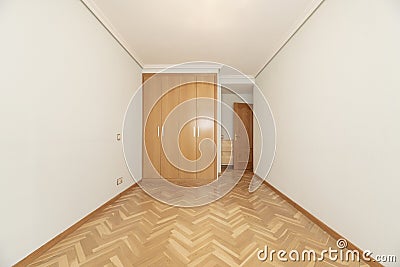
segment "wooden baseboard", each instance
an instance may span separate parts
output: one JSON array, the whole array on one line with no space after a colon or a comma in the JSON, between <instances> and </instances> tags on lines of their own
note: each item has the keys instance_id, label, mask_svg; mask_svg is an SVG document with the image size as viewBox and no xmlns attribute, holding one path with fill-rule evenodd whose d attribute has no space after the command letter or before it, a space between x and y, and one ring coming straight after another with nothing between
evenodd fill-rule
<instances>
[{"instance_id":1,"label":"wooden baseboard","mask_svg":"<svg viewBox=\"0 0 400 267\"><path fill-rule=\"evenodd\" d=\"M263 180L265 184L277 194L300 212L326 232L331 236L336 239L345 239L347 242L347 248L350 250L357 250L360 254L360 256L363 255L363 251L347 239L331 228L323 222L309 212L280 191L272 185L266 181L256 174L253 174L258 178ZM383 267L383 265L378 262L377 262L372 258L371 257L369 262L365 262L370 266L377 267Z\"/></svg>"},{"instance_id":2,"label":"wooden baseboard","mask_svg":"<svg viewBox=\"0 0 400 267\"><path fill-rule=\"evenodd\" d=\"M13 266L18 267L24 267L30 264L48 250L62 240L67 236L76 230L81 226L100 212L104 210L104 208L115 201L122 196L129 190L138 185L136 183L129 187L122 192L106 202L102 205L71 226L61 233L40 247L20 261Z\"/></svg>"}]
</instances>

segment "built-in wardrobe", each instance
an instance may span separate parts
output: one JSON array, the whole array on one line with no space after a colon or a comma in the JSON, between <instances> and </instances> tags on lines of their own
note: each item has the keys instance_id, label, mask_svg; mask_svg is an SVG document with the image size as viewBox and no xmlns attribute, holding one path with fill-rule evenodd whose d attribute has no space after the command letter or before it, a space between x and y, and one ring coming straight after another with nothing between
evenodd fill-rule
<instances>
[{"instance_id":1,"label":"built-in wardrobe","mask_svg":"<svg viewBox=\"0 0 400 267\"><path fill-rule=\"evenodd\" d=\"M143 79L143 179L161 177L178 184L190 184L190 180L195 184L208 183L217 178L216 149L217 112L216 96L217 98L216 74L178 74L174 73L156 74L149 74L145 73Z\"/></svg>"}]
</instances>

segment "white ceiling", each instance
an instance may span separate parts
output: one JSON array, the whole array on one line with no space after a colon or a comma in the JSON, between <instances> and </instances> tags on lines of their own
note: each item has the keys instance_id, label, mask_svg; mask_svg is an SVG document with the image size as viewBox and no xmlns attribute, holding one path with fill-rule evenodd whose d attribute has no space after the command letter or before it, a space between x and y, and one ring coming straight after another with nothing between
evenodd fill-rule
<instances>
[{"instance_id":1,"label":"white ceiling","mask_svg":"<svg viewBox=\"0 0 400 267\"><path fill-rule=\"evenodd\" d=\"M226 64L238 69L248 75L255 75L303 22L319 4L322 0L297 0L293 1L271 0L203 0L199 1L189 0L148 0L144 1L136 0L82 0L141 65L166 64L176 64L189 61L211 61Z\"/></svg>"}]
</instances>

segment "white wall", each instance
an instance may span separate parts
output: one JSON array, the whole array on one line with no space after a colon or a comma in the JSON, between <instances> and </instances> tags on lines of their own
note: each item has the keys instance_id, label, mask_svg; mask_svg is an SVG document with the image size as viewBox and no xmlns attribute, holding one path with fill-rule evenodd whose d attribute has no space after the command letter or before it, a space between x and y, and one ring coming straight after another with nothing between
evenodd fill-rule
<instances>
[{"instance_id":1,"label":"white wall","mask_svg":"<svg viewBox=\"0 0 400 267\"><path fill-rule=\"evenodd\" d=\"M274 119L273 114L265 97L256 84L253 91L253 157L254 173L261 177L266 177L269 172L272 165L274 161L276 145L276 131Z\"/></svg>"},{"instance_id":2,"label":"white wall","mask_svg":"<svg viewBox=\"0 0 400 267\"><path fill-rule=\"evenodd\" d=\"M0 32L2 36L0 44L0 78L1 154L0 205L2 217L0 221L0 266L11 266L133 183L124 164L121 143L116 141L116 133L121 132L122 120L128 102L135 89L140 85L141 70L120 46L79 1L62 0L58 1L44 0L37 1L3 0L0 5ZM116 187L116 177L126 177L122 186Z\"/></svg>"},{"instance_id":3,"label":"white wall","mask_svg":"<svg viewBox=\"0 0 400 267\"><path fill-rule=\"evenodd\" d=\"M233 121L234 114L233 110L233 106L234 102L241 103L245 102L251 104L253 103L253 94L251 93L234 94L232 93L222 93L221 96L221 100L226 106L222 107L221 112L221 122L224 127L222 127L221 132L221 133L224 137L224 139L229 139L229 135L232 140L234 136ZM232 109L231 110L226 107L228 106Z\"/></svg>"},{"instance_id":4,"label":"white wall","mask_svg":"<svg viewBox=\"0 0 400 267\"><path fill-rule=\"evenodd\" d=\"M137 90L135 94L130 103L126 112L123 133L123 144L125 156L125 159L131 175L135 182L142 180L142 149L143 145L142 132L143 127L142 124L142 90Z\"/></svg>"},{"instance_id":5,"label":"white wall","mask_svg":"<svg viewBox=\"0 0 400 267\"><path fill-rule=\"evenodd\" d=\"M271 105L277 125L277 149L275 161L267 180L280 190L335 230L342 234L362 249L371 249L375 254L396 254L400 260L399 196L400 184L399 166L400 152L400 21L400 2L396 0L347 1L327 0L256 80Z\"/></svg>"}]
</instances>

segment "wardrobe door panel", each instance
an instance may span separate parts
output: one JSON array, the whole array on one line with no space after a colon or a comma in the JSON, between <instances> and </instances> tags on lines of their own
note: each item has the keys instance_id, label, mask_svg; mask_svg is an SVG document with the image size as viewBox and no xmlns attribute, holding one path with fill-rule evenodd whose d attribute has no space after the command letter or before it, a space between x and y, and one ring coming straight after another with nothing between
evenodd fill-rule
<instances>
[{"instance_id":1,"label":"wardrobe door panel","mask_svg":"<svg viewBox=\"0 0 400 267\"><path fill-rule=\"evenodd\" d=\"M179 149L177 139L179 132L179 116L175 113L173 113L174 109L179 105L179 93L180 76L177 74L162 74L162 91L163 95L162 100L162 109L161 114L162 120L161 141L161 174L163 178L170 179L177 179L179 176L179 170L177 167L179 163Z\"/></svg>"},{"instance_id":2,"label":"wardrobe door panel","mask_svg":"<svg viewBox=\"0 0 400 267\"><path fill-rule=\"evenodd\" d=\"M213 118L216 118L216 88L215 81L216 77L212 74L206 75L198 75L196 84L197 104L197 140L197 170L198 168L197 177L198 180L211 181L217 178L216 169L216 123Z\"/></svg>"},{"instance_id":3,"label":"wardrobe door panel","mask_svg":"<svg viewBox=\"0 0 400 267\"><path fill-rule=\"evenodd\" d=\"M179 127L180 131L179 136L179 146L180 150L179 157L179 179L196 179L196 164L197 154L196 131L197 127L196 120L196 76L192 74L181 74L180 99L179 98L180 107L180 118Z\"/></svg>"},{"instance_id":4,"label":"wardrobe door panel","mask_svg":"<svg viewBox=\"0 0 400 267\"><path fill-rule=\"evenodd\" d=\"M143 77L144 84L143 85L143 125L144 129L143 134L144 139L143 154L143 167L142 174L143 178L160 178L160 148L161 114L161 102L158 101L161 95L161 79L156 76L152 77L148 74L144 74Z\"/></svg>"}]
</instances>

